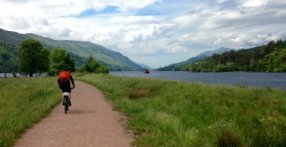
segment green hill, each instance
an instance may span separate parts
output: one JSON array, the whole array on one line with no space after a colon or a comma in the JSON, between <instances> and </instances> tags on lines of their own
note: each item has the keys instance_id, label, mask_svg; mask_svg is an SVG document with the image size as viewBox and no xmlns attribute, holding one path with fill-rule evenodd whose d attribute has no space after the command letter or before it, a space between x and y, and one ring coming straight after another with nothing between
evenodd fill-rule
<instances>
[{"instance_id":1,"label":"green hill","mask_svg":"<svg viewBox=\"0 0 286 147\"><path fill-rule=\"evenodd\" d=\"M140 70L142 67L138 65L129 59L118 52L112 51L108 49L103 46L95 44L88 42L77 41L59 40L55 40L47 38L32 34L21 34L14 32L4 30L0 28L0 53L5 53L11 56L16 63L16 57L18 53L18 48L21 42L24 40L33 38L41 42L44 46L50 50L57 48L62 48L66 50L76 61L76 66L78 67L82 66L85 62L87 57L91 55L100 63L106 66L111 70ZM11 70L10 68L17 68L14 66L10 66L8 71ZM1 61L0 62L4 62L2 58Z\"/></svg>"},{"instance_id":2,"label":"green hill","mask_svg":"<svg viewBox=\"0 0 286 147\"><path fill-rule=\"evenodd\" d=\"M191 64L198 61L202 60L211 56L214 54L221 54L227 51L231 50L233 49L222 47L215 50L202 52L195 57L193 57L185 61L173 64L163 67L162 67L157 70L162 71L183 71L188 70L187 68L189 64Z\"/></svg>"},{"instance_id":3,"label":"green hill","mask_svg":"<svg viewBox=\"0 0 286 147\"><path fill-rule=\"evenodd\" d=\"M237 71L247 71L270 72L286 72L286 41L279 40L277 41L272 41L265 45L260 46L248 49L245 49L237 51L232 50L224 53L220 55L216 54L208 58L186 65L187 70L197 72L214 72Z\"/></svg>"},{"instance_id":4,"label":"green hill","mask_svg":"<svg viewBox=\"0 0 286 147\"><path fill-rule=\"evenodd\" d=\"M186 70L186 65L188 65L194 62L207 58L207 56L202 56L198 57L194 57L182 62L177 63L173 64L163 67L162 67L157 70L162 71L180 71L184 70L182 71Z\"/></svg>"}]
</instances>

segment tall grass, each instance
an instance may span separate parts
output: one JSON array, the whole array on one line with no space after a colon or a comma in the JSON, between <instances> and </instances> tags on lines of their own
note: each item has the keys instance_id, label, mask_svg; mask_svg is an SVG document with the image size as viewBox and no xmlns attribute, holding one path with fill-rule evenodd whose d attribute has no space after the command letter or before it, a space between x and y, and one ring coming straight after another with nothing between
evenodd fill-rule
<instances>
[{"instance_id":1,"label":"tall grass","mask_svg":"<svg viewBox=\"0 0 286 147\"><path fill-rule=\"evenodd\" d=\"M107 75L84 75L78 78L78 79L95 85L103 91L106 96L114 101L119 109L129 116L130 120L128 126L133 131L136 136L136 140L135 145L140 146L241 146L286 146L286 92L270 89L249 89L241 87L216 85L210 85L195 83L186 83L182 82L132 78L120 77L115 77Z\"/></svg>"},{"instance_id":2,"label":"tall grass","mask_svg":"<svg viewBox=\"0 0 286 147\"><path fill-rule=\"evenodd\" d=\"M59 91L56 83L56 79L52 78L19 78L15 79L0 79L0 146L3 147L12 146L15 142L26 129L31 127L35 123L48 114L53 107L60 101Z\"/></svg>"}]
</instances>

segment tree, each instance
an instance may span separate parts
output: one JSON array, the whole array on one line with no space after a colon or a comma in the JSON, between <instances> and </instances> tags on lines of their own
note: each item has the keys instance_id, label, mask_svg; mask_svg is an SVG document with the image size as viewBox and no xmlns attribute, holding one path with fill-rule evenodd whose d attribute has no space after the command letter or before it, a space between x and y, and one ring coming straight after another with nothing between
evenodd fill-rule
<instances>
[{"instance_id":1,"label":"tree","mask_svg":"<svg viewBox=\"0 0 286 147\"><path fill-rule=\"evenodd\" d=\"M75 61L72 59L71 58L69 54L67 54L65 50L60 48L59 48L52 50L50 57L51 57L51 64L49 72L50 75L56 75L61 70L65 67L67 66L71 72L75 71Z\"/></svg>"},{"instance_id":2,"label":"tree","mask_svg":"<svg viewBox=\"0 0 286 147\"><path fill-rule=\"evenodd\" d=\"M94 57L90 56L88 59L86 64L83 68L84 71L98 73L108 73L109 71L105 66L98 64Z\"/></svg>"},{"instance_id":3,"label":"tree","mask_svg":"<svg viewBox=\"0 0 286 147\"><path fill-rule=\"evenodd\" d=\"M276 72L285 72L286 70L286 48L278 50L277 50L266 56L261 60L260 61L260 66L268 71L273 72L273 71Z\"/></svg>"},{"instance_id":4,"label":"tree","mask_svg":"<svg viewBox=\"0 0 286 147\"><path fill-rule=\"evenodd\" d=\"M48 72L46 71L48 71L47 67L49 67L49 52L48 50L43 48L42 44L38 41L33 39L29 39L27 40L22 42L20 46L19 58L20 62L20 72L25 74L29 74L30 77L32 77L34 73Z\"/></svg>"},{"instance_id":5,"label":"tree","mask_svg":"<svg viewBox=\"0 0 286 147\"><path fill-rule=\"evenodd\" d=\"M11 58L11 57L8 53L0 52L0 72L1 70L4 74L5 79L7 76L6 77L7 69L8 68Z\"/></svg>"},{"instance_id":6,"label":"tree","mask_svg":"<svg viewBox=\"0 0 286 147\"><path fill-rule=\"evenodd\" d=\"M50 63L50 51L48 49L44 49L42 52L41 56L40 57L39 61L41 65L39 68L39 72L40 71L46 72L49 71Z\"/></svg>"},{"instance_id":7,"label":"tree","mask_svg":"<svg viewBox=\"0 0 286 147\"><path fill-rule=\"evenodd\" d=\"M85 70L89 72L95 72L96 68L99 66L94 58L95 57L90 56L87 61L86 65L85 66Z\"/></svg>"}]
</instances>

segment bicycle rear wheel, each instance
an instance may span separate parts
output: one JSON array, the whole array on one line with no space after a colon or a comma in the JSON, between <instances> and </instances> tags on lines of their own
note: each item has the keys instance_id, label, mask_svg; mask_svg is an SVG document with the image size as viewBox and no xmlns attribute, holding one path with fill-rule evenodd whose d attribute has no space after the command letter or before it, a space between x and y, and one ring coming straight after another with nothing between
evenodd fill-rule
<instances>
[{"instance_id":1,"label":"bicycle rear wheel","mask_svg":"<svg viewBox=\"0 0 286 147\"><path fill-rule=\"evenodd\" d=\"M64 109L65 115L67 113L69 105L68 101L68 97L65 97L64 100Z\"/></svg>"}]
</instances>

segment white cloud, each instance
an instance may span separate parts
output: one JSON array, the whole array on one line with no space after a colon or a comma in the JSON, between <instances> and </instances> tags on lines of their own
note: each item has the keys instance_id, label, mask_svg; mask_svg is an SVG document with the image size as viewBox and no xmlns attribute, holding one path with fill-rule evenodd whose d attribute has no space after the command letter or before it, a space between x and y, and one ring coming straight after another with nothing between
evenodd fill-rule
<instances>
[{"instance_id":1,"label":"white cloud","mask_svg":"<svg viewBox=\"0 0 286 147\"><path fill-rule=\"evenodd\" d=\"M143 27L141 26L135 26L137 27L133 30L128 30L124 37L125 41L130 42L139 41L143 41L149 38L150 37L152 37L157 34L160 34L161 30L160 32L160 24L150 24L148 25Z\"/></svg>"},{"instance_id":2,"label":"white cloud","mask_svg":"<svg viewBox=\"0 0 286 147\"><path fill-rule=\"evenodd\" d=\"M10 2L15 2L18 3L16 2L21 3L26 3L30 1L33 1L31 0L5 0L3 1Z\"/></svg>"},{"instance_id":3,"label":"white cloud","mask_svg":"<svg viewBox=\"0 0 286 147\"><path fill-rule=\"evenodd\" d=\"M215 49L223 46L234 48L245 48L263 44L273 39L285 38L286 14L286 0L280 0L271 1L267 0L239 0L235 1L227 0L223 0L195 2L187 0L174 1L156 0L135 0L131 1L123 0L83 0L79 1L71 0L39 0L35 1L29 0L0 0L0 28L15 31L22 33L32 33L56 39L67 39L88 41L103 45L112 49L120 52L137 62L156 67L182 61L193 56L205 50ZM109 14L101 14L100 11L104 10L108 6L113 6L119 8L120 12ZM92 9L99 12L96 15L87 17L79 17L81 13Z\"/></svg>"},{"instance_id":4,"label":"white cloud","mask_svg":"<svg viewBox=\"0 0 286 147\"><path fill-rule=\"evenodd\" d=\"M243 4L241 5L244 7L256 7L265 5L270 1L268 0L244 0Z\"/></svg>"},{"instance_id":5,"label":"white cloud","mask_svg":"<svg viewBox=\"0 0 286 147\"><path fill-rule=\"evenodd\" d=\"M25 29L30 27L26 19L25 19L21 17L11 17L3 19L6 21L3 21L3 23L5 26L9 26L16 29L21 30Z\"/></svg>"},{"instance_id":6,"label":"white cloud","mask_svg":"<svg viewBox=\"0 0 286 147\"><path fill-rule=\"evenodd\" d=\"M122 24L126 25L131 24L145 23L150 23L158 21L158 18L157 18L153 16L114 16L109 19L109 22L115 25L118 24Z\"/></svg>"}]
</instances>

